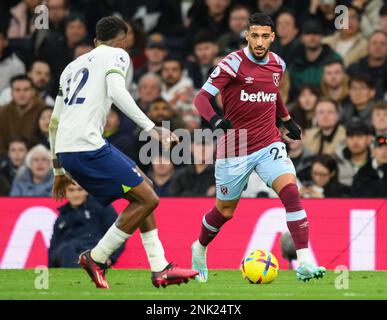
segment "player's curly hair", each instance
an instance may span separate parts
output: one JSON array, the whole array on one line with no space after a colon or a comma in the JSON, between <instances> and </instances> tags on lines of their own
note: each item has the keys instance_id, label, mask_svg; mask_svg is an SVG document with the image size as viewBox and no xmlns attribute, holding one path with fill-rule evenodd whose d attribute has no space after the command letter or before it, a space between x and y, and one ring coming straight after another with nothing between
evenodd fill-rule
<instances>
[{"instance_id":1,"label":"player's curly hair","mask_svg":"<svg viewBox=\"0 0 387 320\"><path fill-rule=\"evenodd\" d=\"M249 28L254 25L265 26L270 26L272 31L274 31L275 30L273 21L270 16L264 13L258 12L256 12L249 17L248 22L248 26Z\"/></svg>"},{"instance_id":2,"label":"player's curly hair","mask_svg":"<svg viewBox=\"0 0 387 320\"><path fill-rule=\"evenodd\" d=\"M127 33L128 31L128 27L124 20L115 16L108 16L99 20L96 25L96 39L102 41L107 41L115 38L120 32Z\"/></svg>"}]
</instances>

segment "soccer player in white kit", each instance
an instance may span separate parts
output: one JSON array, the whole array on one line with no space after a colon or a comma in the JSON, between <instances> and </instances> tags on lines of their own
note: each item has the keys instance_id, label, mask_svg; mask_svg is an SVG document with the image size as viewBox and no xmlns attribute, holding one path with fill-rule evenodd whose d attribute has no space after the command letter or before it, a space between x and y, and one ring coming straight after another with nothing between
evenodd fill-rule
<instances>
[{"instance_id":1,"label":"soccer player in white kit","mask_svg":"<svg viewBox=\"0 0 387 320\"><path fill-rule=\"evenodd\" d=\"M141 171L133 161L103 139L102 135L107 115L113 103L126 115L153 137L169 147L172 142L177 142L178 138L168 130L157 127L138 107L125 87L125 78L130 62L129 56L125 50L128 29L126 23L117 17L110 16L101 19L96 26L96 48L90 52L77 58L66 67L60 78L60 87L50 123L50 141L55 177L52 196L56 199L64 198L66 186L72 182L72 178L105 206L117 199L124 198L131 202L99 242L96 247L81 254L78 259L98 288L110 288L105 276L106 264L111 254L127 240L136 229L140 228L142 241L149 261L152 273L152 282L156 287L185 282L197 275L197 271L179 268L165 259L163 247L159 239L153 211L157 207L159 200L152 187L152 183Z\"/></svg>"}]
</instances>

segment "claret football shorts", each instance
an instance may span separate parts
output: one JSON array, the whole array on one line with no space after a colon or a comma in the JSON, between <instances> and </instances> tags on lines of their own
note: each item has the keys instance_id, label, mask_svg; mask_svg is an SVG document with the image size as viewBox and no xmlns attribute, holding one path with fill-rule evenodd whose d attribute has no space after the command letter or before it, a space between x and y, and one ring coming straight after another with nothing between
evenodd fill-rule
<instances>
[{"instance_id":1,"label":"claret football shorts","mask_svg":"<svg viewBox=\"0 0 387 320\"><path fill-rule=\"evenodd\" d=\"M216 189L216 195L219 200L232 200L239 199L243 191L247 186L248 178L254 169L261 179L270 187L275 179L282 175L287 173L296 174L294 166L290 158L288 158L285 144L282 142L274 142L268 146L253 153L245 156L219 159L216 160L215 167Z\"/></svg>"}]
</instances>

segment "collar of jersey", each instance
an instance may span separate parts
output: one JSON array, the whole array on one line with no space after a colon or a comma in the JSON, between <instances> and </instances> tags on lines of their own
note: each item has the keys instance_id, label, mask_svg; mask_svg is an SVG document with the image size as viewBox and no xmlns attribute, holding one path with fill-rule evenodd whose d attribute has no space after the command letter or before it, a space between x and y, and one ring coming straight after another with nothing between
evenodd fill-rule
<instances>
[{"instance_id":1,"label":"collar of jersey","mask_svg":"<svg viewBox=\"0 0 387 320\"><path fill-rule=\"evenodd\" d=\"M247 56L249 60L256 64L263 65L267 64L269 61L269 57L268 55L266 59L262 61L258 61L254 58L249 49L247 45L244 49L244 52L246 56Z\"/></svg>"}]
</instances>

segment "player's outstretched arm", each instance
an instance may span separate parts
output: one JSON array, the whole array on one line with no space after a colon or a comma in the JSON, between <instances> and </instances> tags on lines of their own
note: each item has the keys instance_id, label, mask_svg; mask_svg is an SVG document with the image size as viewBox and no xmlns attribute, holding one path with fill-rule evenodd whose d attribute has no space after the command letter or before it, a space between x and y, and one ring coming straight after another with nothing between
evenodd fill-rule
<instances>
[{"instance_id":1,"label":"player's outstretched arm","mask_svg":"<svg viewBox=\"0 0 387 320\"><path fill-rule=\"evenodd\" d=\"M178 137L166 128L156 127L154 123L146 116L138 106L128 91L126 90L124 78L118 73L112 73L107 75L107 82L108 96L112 99L114 103L124 114L135 122L139 126L149 133L153 139L154 138L160 141L163 145L169 147L173 143L178 143Z\"/></svg>"},{"instance_id":2,"label":"player's outstretched arm","mask_svg":"<svg viewBox=\"0 0 387 320\"><path fill-rule=\"evenodd\" d=\"M64 105L63 101L63 97L60 90L55 102L54 109L50 120L49 129L49 137L51 153L53 163L54 179L53 187L52 192L52 197L56 200L61 200L65 198L65 191L67 186L73 182L71 178L67 176L64 169L57 158L55 148L56 137L61 113Z\"/></svg>"}]
</instances>

